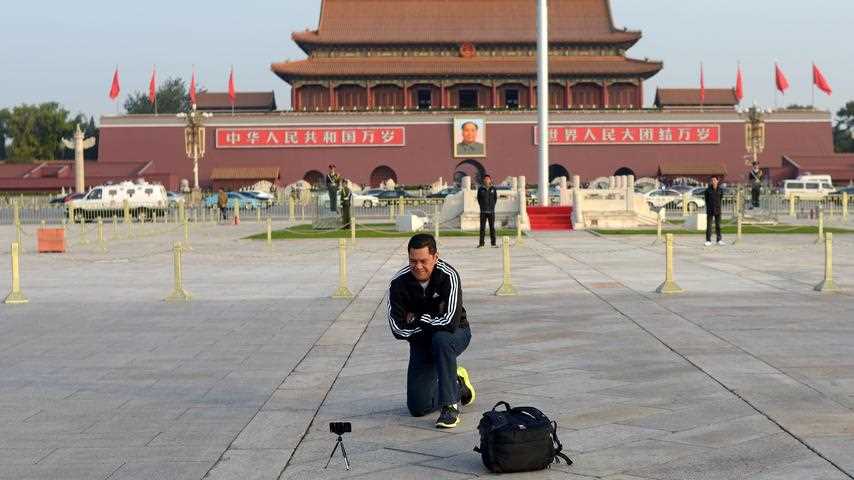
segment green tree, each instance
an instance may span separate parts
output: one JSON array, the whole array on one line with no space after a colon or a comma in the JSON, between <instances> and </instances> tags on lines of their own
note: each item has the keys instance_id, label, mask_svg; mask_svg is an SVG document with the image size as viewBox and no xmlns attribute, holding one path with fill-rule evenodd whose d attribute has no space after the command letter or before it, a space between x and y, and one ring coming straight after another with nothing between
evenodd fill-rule
<instances>
[{"instance_id":1,"label":"green tree","mask_svg":"<svg viewBox=\"0 0 854 480\"><path fill-rule=\"evenodd\" d=\"M87 160L98 160L98 144L100 140L99 137L100 129L96 125L94 116L89 118L89 121L83 129L85 138L95 138L96 142L95 146L84 151L84 158Z\"/></svg>"},{"instance_id":2,"label":"green tree","mask_svg":"<svg viewBox=\"0 0 854 480\"><path fill-rule=\"evenodd\" d=\"M158 113L171 114L188 111L190 107L187 88L183 79L170 77L157 88L157 107ZM149 100L148 91L138 91L131 94L124 103L124 107L128 114L154 114L154 104Z\"/></svg>"},{"instance_id":3,"label":"green tree","mask_svg":"<svg viewBox=\"0 0 854 480\"><path fill-rule=\"evenodd\" d=\"M64 154L60 139L69 137L73 134L75 121L83 119L82 115L69 119L70 113L54 101L37 105L22 104L13 108L5 121L5 136L12 139L6 151L9 163L30 163L36 160L51 160L62 158Z\"/></svg>"},{"instance_id":4,"label":"green tree","mask_svg":"<svg viewBox=\"0 0 854 480\"><path fill-rule=\"evenodd\" d=\"M7 125L10 113L7 109L0 109L0 161L6 160L7 156L6 146L7 138Z\"/></svg>"},{"instance_id":5,"label":"green tree","mask_svg":"<svg viewBox=\"0 0 854 480\"><path fill-rule=\"evenodd\" d=\"M854 132L854 100L847 103L844 107L837 112L836 124L833 132L835 149L837 153L854 153L854 138L851 137Z\"/></svg>"}]
</instances>

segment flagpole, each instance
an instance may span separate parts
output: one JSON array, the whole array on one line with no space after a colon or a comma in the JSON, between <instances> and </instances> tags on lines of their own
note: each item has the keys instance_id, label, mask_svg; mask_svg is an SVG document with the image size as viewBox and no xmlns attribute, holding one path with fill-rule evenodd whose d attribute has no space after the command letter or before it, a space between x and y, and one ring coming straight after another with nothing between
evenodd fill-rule
<instances>
[{"instance_id":1,"label":"flagpole","mask_svg":"<svg viewBox=\"0 0 854 480\"><path fill-rule=\"evenodd\" d=\"M813 68L812 77L813 75L811 92L812 94L812 109L816 111L815 96L815 88L816 84L815 79L815 64L813 61L812 67L813 65Z\"/></svg>"},{"instance_id":2,"label":"flagpole","mask_svg":"<svg viewBox=\"0 0 854 480\"><path fill-rule=\"evenodd\" d=\"M156 68L156 64L154 67L154 94L155 92L154 99L154 110L155 116L158 116L158 106L157 91L156 93L157 87Z\"/></svg>"},{"instance_id":3,"label":"flagpole","mask_svg":"<svg viewBox=\"0 0 854 480\"><path fill-rule=\"evenodd\" d=\"M120 112L119 111L119 102L120 94L116 96L115 102L116 112L116 116L119 116ZM115 71L116 71L116 75L118 75L118 70L119 66L120 65L116 64Z\"/></svg>"},{"instance_id":4,"label":"flagpole","mask_svg":"<svg viewBox=\"0 0 854 480\"><path fill-rule=\"evenodd\" d=\"M550 139L549 134L549 77L548 4L547 0L537 0L537 95L539 148L538 153L538 181L539 185L538 194L540 205L545 207L549 206L549 180L548 176ZM523 196L525 191L525 185L520 186Z\"/></svg>"}]
</instances>

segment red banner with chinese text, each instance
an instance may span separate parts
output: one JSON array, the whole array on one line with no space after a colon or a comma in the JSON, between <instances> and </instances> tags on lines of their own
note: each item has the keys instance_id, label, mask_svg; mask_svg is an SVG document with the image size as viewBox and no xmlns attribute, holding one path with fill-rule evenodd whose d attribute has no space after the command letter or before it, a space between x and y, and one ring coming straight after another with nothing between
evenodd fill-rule
<instances>
[{"instance_id":1,"label":"red banner with chinese text","mask_svg":"<svg viewBox=\"0 0 854 480\"><path fill-rule=\"evenodd\" d=\"M706 124L702 125L673 124L669 125L610 125L606 126L596 125L554 125L549 127L550 137L550 145L655 145L720 144L721 138L720 125ZM534 145L538 144L538 127L534 126Z\"/></svg>"},{"instance_id":2,"label":"red banner with chinese text","mask_svg":"<svg viewBox=\"0 0 854 480\"><path fill-rule=\"evenodd\" d=\"M405 146L405 127L316 127L278 128L221 128L216 130L216 148L220 149L239 148L273 148L340 147L398 147Z\"/></svg>"}]
</instances>

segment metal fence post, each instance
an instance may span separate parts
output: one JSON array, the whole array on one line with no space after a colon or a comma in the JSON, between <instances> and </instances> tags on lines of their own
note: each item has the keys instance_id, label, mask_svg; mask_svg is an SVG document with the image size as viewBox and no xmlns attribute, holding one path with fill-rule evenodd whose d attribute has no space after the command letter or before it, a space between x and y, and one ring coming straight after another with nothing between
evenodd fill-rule
<instances>
[{"instance_id":1,"label":"metal fence post","mask_svg":"<svg viewBox=\"0 0 854 480\"><path fill-rule=\"evenodd\" d=\"M348 281L347 268L346 245L345 239L341 238L339 241L339 281L338 288L332 296L332 298L338 298L349 299L353 298L353 295L347 286Z\"/></svg>"},{"instance_id":2,"label":"metal fence post","mask_svg":"<svg viewBox=\"0 0 854 480\"><path fill-rule=\"evenodd\" d=\"M174 287L173 291L165 300L169 302L185 302L191 300L191 295L183 288L182 261L182 246L180 242L175 242L173 249L174 277Z\"/></svg>"},{"instance_id":3,"label":"metal fence post","mask_svg":"<svg viewBox=\"0 0 854 480\"><path fill-rule=\"evenodd\" d=\"M821 292L833 292L838 290L833 279L833 271L832 266L833 262L832 257L832 253L833 233L827 233L825 243L825 273L824 280L815 287L815 290Z\"/></svg>"}]
</instances>

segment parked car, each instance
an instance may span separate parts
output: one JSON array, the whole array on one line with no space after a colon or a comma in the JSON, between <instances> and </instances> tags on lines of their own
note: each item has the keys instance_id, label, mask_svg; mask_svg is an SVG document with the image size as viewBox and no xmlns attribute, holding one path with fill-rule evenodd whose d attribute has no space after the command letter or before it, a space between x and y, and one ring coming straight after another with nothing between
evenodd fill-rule
<instances>
[{"instance_id":1,"label":"parked car","mask_svg":"<svg viewBox=\"0 0 854 480\"><path fill-rule=\"evenodd\" d=\"M246 191L239 191L238 193L255 199L262 203L265 206L271 206L274 202L274 198L271 194L263 192L257 191L248 190Z\"/></svg>"},{"instance_id":2,"label":"parked car","mask_svg":"<svg viewBox=\"0 0 854 480\"><path fill-rule=\"evenodd\" d=\"M239 192L227 192L228 200L228 208L233 209L239 200L241 209L254 209L263 208L264 204L257 199ZM206 207L210 208L218 205L218 194L215 193L205 198L204 203Z\"/></svg>"},{"instance_id":3,"label":"parked car","mask_svg":"<svg viewBox=\"0 0 854 480\"><path fill-rule=\"evenodd\" d=\"M50 200L49 205L58 205L62 206L73 200L81 199L86 195L83 193L72 193L62 196L62 195L54 198Z\"/></svg>"},{"instance_id":4,"label":"parked car","mask_svg":"<svg viewBox=\"0 0 854 480\"><path fill-rule=\"evenodd\" d=\"M455 187L448 187L443 189L438 192L427 195L427 198L435 199L440 198L444 198L450 195L453 195L460 192L462 188L454 186Z\"/></svg>"},{"instance_id":5,"label":"parked car","mask_svg":"<svg viewBox=\"0 0 854 480\"><path fill-rule=\"evenodd\" d=\"M644 195L649 206L653 209L665 208L668 206L675 208L682 208L683 200L683 192L671 189L659 189L648 192ZM705 203L704 199L697 196L688 195L688 201L687 208L689 212L695 212L705 207Z\"/></svg>"},{"instance_id":6,"label":"parked car","mask_svg":"<svg viewBox=\"0 0 854 480\"><path fill-rule=\"evenodd\" d=\"M177 192L175 192L167 191L167 193L168 203L170 207L174 207L177 206L178 202L183 200L183 195Z\"/></svg>"},{"instance_id":7,"label":"parked car","mask_svg":"<svg viewBox=\"0 0 854 480\"><path fill-rule=\"evenodd\" d=\"M358 207L369 208L380 205L380 200L374 195L370 195L360 192L353 192L352 197L352 206ZM322 207L329 208L329 197L325 194L321 194L319 202ZM341 199L339 194L338 201L340 206Z\"/></svg>"},{"instance_id":8,"label":"parked car","mask_svg":"<svg viewBox=\"0 0 854 480\"><path fill-rule=\"evenodd\" d=\"M805 199L822 199L834 191L830 175L803 175L794 180L785 180L783 188L783 193L786 197L793 195Z\"/></svg>"},{"instance_id":9,"label":"parked car","mask_svg":"<svg viewBox=\"0 0 854 480\"><path fill-rule=\"evenodd\" d=\"M399 198L409 199L410 198L418 198L413 194L404 190L386 190L377 195L376 196L381 204L386 204L398 201Z\"/></svg>"},{"instance_id":10,"label":"parked car","mask_svg":"<svg viewBox=\"0 0 854 480\"><path fill-rule=\"evenodd\" d=\"M854 186L845 186L847 187L842 187L837 189L834 193L836 195L841 195L844 193L848 193L849 196L854 196Z\"/></svg>"},{"instance_id":11,"label":"parked car","mask_svg":"<svg viewBox=\"0 0 854 480\"><path fill-rule=\"evenodd\" d=\"M695 189L696 187L697 186L682 184L675 184L677 185L672 185L668 187L669 190L673 190L679 192L680 194L683 193L689 192Z\"/></svg>"}]
</instances>

